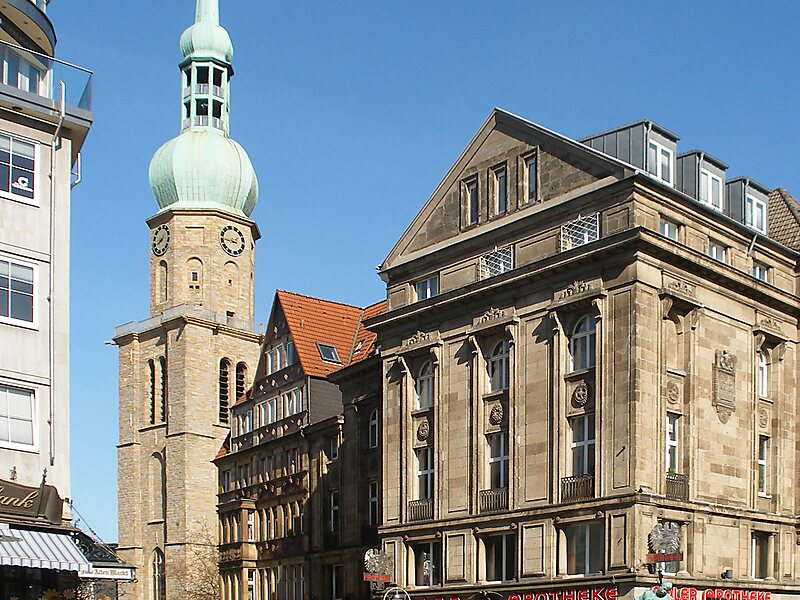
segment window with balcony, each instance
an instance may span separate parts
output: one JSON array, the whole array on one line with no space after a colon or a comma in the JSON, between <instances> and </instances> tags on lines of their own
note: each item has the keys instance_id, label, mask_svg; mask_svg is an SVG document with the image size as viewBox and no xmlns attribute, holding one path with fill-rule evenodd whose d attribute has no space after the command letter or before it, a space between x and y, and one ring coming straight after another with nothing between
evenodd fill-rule
<instances>
[{"instance_id":1,"label":"window with balcony","mask_svg":"<svg viewBox=\"0 0 800 600\"><path fill-rule=\"evenodd\" d=\"M570 372L593 368L596 362L596 330L595 319L591 314L583 317L577 322L569 339L570 365Z\"/></svg>"},{"instance_id":2,"label":"window with balcony","mask_svg":"<svg viewBox=\"0 0 800 600\"><path fill-rule=\"evenodd\" d=\"M745 202L745 224L763 234L766 234L767 228L767 206L765 202L759 199L748 195Z\"/></svg>"},{"instance_id":3,"label":"window with balcony","mask_svg":"<svg viewBox=\"0 0 800 600\"><path fill-rule=\"evenodd\" d=\"M512 246L507 246L502 248L498 248L481 256L480 261L480 278L485 279L497 276L507 272L513 269L513 250Z\"/></svg>"},{"instance_id":4,"label":"window with balcony","mask_svg":"<svg viewBox=\"0 0 800 600\"><path fill-rule=\"evenodd\" d=\"M769 534L762 532L752 532L751 537L751 578L762 580L769 577Z\"/></svg>"},{"instance_id":5,"label":"window with balcony","mask_svg":"<svg viewBox=\"0 0 800 600\"><path fill-rule=\"evenodd\" d=\"M438 275L435 275L416 282L415 286L416 298L418 302L432 297L438 295Z\"/></svg>"},{"instance_id":6,"label":"window with balcony","mask_svg":"<svg viewBox=\"0 0 800 600\"><path fill-rule=\"evenodd\" d=\"M493 214L498 215L506 213L508 209L507 184L507 171L505 167L501 167L491 171L493 210Z\"/></svg>"},{"instance_id":7,"label":"window with balcony","mask_svg":"<svg viewBox=\"0 0 800 600\"><path fill-rule=\"evenodd\" d=\"M656 142L651 140L648 144L647 167L648 172L669 185L673 185L673 151Z\"/></svg>"},{"instance_id":8,"label":"window with balcony","mask_svg":"<svg viewBox=\"0 0 800 600\"><path fill-rule=\"evenodd\" d=\"M441 543L435 541L413 544L411 547L414 564L414 573L415 577L414 584L417 586L427 586L440 585L442 581L442 560Z\"/></svg>"},{"instance_id":9,"label":"window with balcony","mask_svg":"<svg viewBox=\"0 0 800 600\"><path fill-rule=\"evenodd\" d=\"M720 242L709 240L708 249L708 256L717 261L724 263L726 262L727 251L727 247Z\"/></svg>"},{"instance_id":10,"label":"window with balcony","mask_svg":"<svg viewBox=\"0 0 800 600\"><path fill-rule=\"evenodd\" d=\"M517 537L515 533L501 535L491 536L484 538L483 542L485 554L485 576L487 582L504 582L511 581L515 578L516 564Z\"/></svg>"},{"instance_id":11,"label":"window with balcony","mask_svg":"<svg viewBox=\"0 0 800 600\"><path fill-rule=\"evenodd\" d=\"M378 413L377 409L373 409L370 414L368 424L368 447L371 449L377 448L379 444L379 428Z\"/></svg>"},{"instance_id":12,"label":"window with balcony","mask_svg":"<svg viewBox=\"0 0 800 600\"><path fill-rule=\"evenodd\" d=\"M757 394L761 397L766 399L769 395L769 366L765 352L757 352L757 359L756 386Z\"/></svg>"},{"instance_id":13,"label":"window with balcony","mask_svg":"<svg viewBox=\"0 0 800 600\"><path fill-rule=\"evenodd\" d=\"M562 252L590 243L599 239L599 216L597 212L593 214L585 217L579 216L575 219L568 222L561 226L560 239L560 247Z\"/></svg>"},{"instance_id":14,"label":"window with balcony","mask_svg":"<svg viewBox=\"0 0 800 600\"><path fill-rule=\"evenodd\" d=\"M768 282L768 277L769 267L765 264L754 260L752 268L752 275L754 278L763 282Z\"/></svg>"},{"instance_id":15,"label":"window with balcony","mask_svg":"<svg viewBox=\"0 0 800 600\"><path fill-rule=\"evenodd\" d=\"M665 421L665 469L667 473L677 473L681 471L679 463L679 431L680 415L674 413L668 412Z\"/></svg>"},{"instance_id":16,"label":"window with balcony","mask_svg":"<svg viewBox=\"0 0 800 600\"><path fill-rule=\"evenodd\" d=\"M421 367L418 372L415 385L416 409L424 409L433 406L434 394L434 375L433 366L431 361L426 361Z\"/></svg>"},{"instance_id":17,"label":"window with balcony","mask_svg":"<svg viewBox=\"0 0 800 600\"><path fill-rule=\"evenodd\" d=\"M418 481L417 498L421 500L429 500L433 498L434 490L434 451L432 447L427 447L416 450L417 464L417 477Z\"/></svg>"},{"instance_id":18,"label":"window with balcony","mask_svg":"<svg viewBox=\"0 0 800 600\"><path fill-rule=\"evenodd\" d=\"M592 521L565 526L563 530L562 540L566 543L565 554L566 562L565 569L567 575L588 575L602 572L604 565L604 529L601 521Z\"/></svg>"},{"instance_id":19,"label":"window with balcony","mask_svg":"<svg viewBox=\"0 0 800 600\"><path fill-rule=\"evenodd\" d=\"M759 496L768 496L769 492L769 473L768 475L769 460L770 438L761 434L758 438L757 473L757 488Z\"/></svg>"},{"instance_id":20,"label":"window with balcony","mask_svg":"<svg viewBox=\"0 0 800 600\"><path fill-rule=\"evenodd\" d=\"M679 237L679 225L672 221L661 217L660 224L660 233L665 237L672 240L677 242Z\"/></svg>"},{"instance_id":21,"label":"window with balcony","mask_svg":"<svg viewBox=\"0 0 800 600\"><path fill-rule=\"evenodd\" d=\"M710 206L716 210L721 211L723 207L722 204L722 182L721 178L701 168L700 175L700 182L699 197L700 201Z\"/></svg>"},{"instance_id":22,"label":"window with balcony","mask_svg":"<svg viewBox=\"0 0 800 600\"><path fill-rule=\"evenodd\" d=\"M33 264L22 263L6 258L0 257L0 322L23 325L29 327L36 324L35 297L35 292L37 269Z\"/></svg>"},{"instance_id":23,"label":"window with balcony","mask_svg":"<svg viewBox=\"0 0 800 600\"><path fill-rule=\"evenodd\" d=\"M489 488L494 490L508 487L509 462L509 449L508 432L504 432L487 435L488 455L488 478Z\"/></svg>"},{"instance_id":24,"label":"window with balcony","mask_svg":"<svg viewBox=\"0 0 800 600\"><path fill-rule=\"evenodd\" d=\"M594 413L573 417L569 419L570 435L570 443L572 474L574 476L587 475L593 475L595 471L595 424Z\"/></svg>"},{"instance_id":25,"label":"window with balcony","mask_svg":"<svg viewBox=\"0 0 800 600\"><path fill-rule=\"evenodd\" d=\"M487 392L490 393L507 390L509 386L509 354L510 345L508 340L504 340L496 344L486 361L487 377Z\"/></svg>"}]
</instances>

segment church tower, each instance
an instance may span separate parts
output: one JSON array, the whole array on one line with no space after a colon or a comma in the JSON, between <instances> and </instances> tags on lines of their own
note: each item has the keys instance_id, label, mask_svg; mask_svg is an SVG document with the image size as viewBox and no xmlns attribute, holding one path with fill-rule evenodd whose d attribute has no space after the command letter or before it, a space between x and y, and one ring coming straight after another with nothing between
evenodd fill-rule
<instances>
[{"instance_id":1,"label":"church tower","mask_svg":"<svg viewBox=\"0 0 800 600\"><path fill-rule=\"evenodd\" d=\"M156 151L149 168L150 183L160 211L146 221L150 229L150 319L117 327L114 340L119 348L119 421L120 441L118 449L119 557L137 566L137 581L124 591L133 600L159 600L191 596L197 587L211 586L216 562L216 470L211 463L229 431L229 406L243 393L257 362L261 334L253 321L255 242L261 234L250 216L257 200L258 187L254 170L244 149L229 137L233 45L226 30L219 25L219 0L197 0L195 22L181 35L181 133Z\"/></svg>"}]
</instances>

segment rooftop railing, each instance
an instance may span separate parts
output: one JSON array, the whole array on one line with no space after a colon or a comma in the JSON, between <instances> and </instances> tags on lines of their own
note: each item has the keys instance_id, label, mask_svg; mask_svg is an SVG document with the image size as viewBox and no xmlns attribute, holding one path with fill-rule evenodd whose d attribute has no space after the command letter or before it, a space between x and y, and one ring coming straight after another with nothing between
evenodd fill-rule
<instances>
[{"instance_id":1,"label":"rooftop railing","mask_svg":"<svg viewBox=\"0 0 800 600\"><path fill-rule=\"evenodd\" d=\"M114 338L133 333L138 333L149 330L178 317L188 316L228 326L237 329L249 331L257 335L263 335L266 331L267 324L229 316L224 312L220 312L198 306L183 304L166 310L159 315L146 320L130 322L115 328Z\"/></svg>"}]
</instances>

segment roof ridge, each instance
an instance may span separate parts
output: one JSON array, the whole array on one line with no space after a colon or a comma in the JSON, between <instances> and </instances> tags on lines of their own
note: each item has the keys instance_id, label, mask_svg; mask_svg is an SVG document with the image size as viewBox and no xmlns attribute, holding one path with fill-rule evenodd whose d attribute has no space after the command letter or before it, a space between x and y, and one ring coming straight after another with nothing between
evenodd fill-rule
<instances>
[{"instance_id":1,"label":"roof ridge","mask_svg":"<svg viewBox=\"0 0 800 600\"><path fill-rule=\"evenodd\" d=\"M291 295L327 303L332 304L363 310L360 306L343 302L332 300L327 299L296 292L286 290L276 289L276 294L280 293L285 294Z\"/></svg>"},{"instance_id":2,"label":"roof ridge","mask_svg":"<svg viewBox=\"0 0 800 600\"><path fill-rule=\"evenodd\" d=\"M362 308L359 318L354 331L353 339L351 345L348 359L347 364L349 367L352 363L354 352L363 320L364 315L366 311L366 308Z\"/></svg>"}]
</instances>

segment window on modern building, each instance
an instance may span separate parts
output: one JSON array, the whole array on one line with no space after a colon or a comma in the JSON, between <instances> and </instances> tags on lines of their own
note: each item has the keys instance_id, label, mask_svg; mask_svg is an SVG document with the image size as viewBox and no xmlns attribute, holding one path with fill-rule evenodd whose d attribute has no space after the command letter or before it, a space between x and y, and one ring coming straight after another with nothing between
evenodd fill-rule
<instances>
[{"instance_id":1,"label":"window on modern building","mask_svg":"<svg viewBox=\"0 0 800 600\"><path fill-rule=\"evenodd\" d=\"M766 579L769 575L769 534L762 532L752 532L751 537L751 577L754 579Z\"/></svg>"},{"instance_id":2,"label":"window on modern building","mask_svg":"<svg viewBox=\"0 0 800 600\"><path fill-rule=\"evenodd\" d=\"M368 424L368 447L371 449L377 448L379 443L379 432L378 411L377 409L373 409L370 414Z\"/></svg>"},{"instance_id":3,"label":"window on modern building","mask_svg":"<svg viewBox=\"0 0 800 600\"><path fill-rule=\"evenodd\" d=\"M432 499L434 491L434 455L432 447L424 447L426 448L416 449L418 486L418 490L417 499Z\"/></svg>"},{"instance_id":4,"label":"window on modern building","mask_svg":"<svg viewBox=\"0 0 800 600\"><path fill-rule=\"evenodd\" d=\"M330 447L329 460L334 461L338 459L339 455L339 438L338 434L331 436L330 441Z\"/></svg>"},{"instance_id":5,"label":"window on modern building","mask_svg":"<svg viewBox=\"0 0 800 600\"><path fill-rule=\"evenodd\" d=\"M153 578L152 582L153 596L154 600L165 600L166 596L166 578L164 568L164 556L163 551L159 548L155 548L153 556L153 567L152 572Z\"/></svg>"},{"instance_id":6,"label":"window on modern building","mask_svg":"<svg viewBox=\"0 0 800 600\"><path fill-rule=\"evenodd\" d=\"M466 199L467 215L467 225L474 225L478 223L479 215L479 209L478 186L477 177L464 183L464 191Z\"/></svg>"},{"instance_id":7,"label":"window on modern building","mask_svg":"<svg viewBox=\"0 0 800 600\"><path fill-rule=\"evenodd\" d=\"M368 525L378 525L378 520L379 501L378 494L378 485L377 481L370 481L368 484Z\"/></svg>"},{"instance_id":8,"label":"window on modern building","mask_svg":"<svg viewBox=\"0 0 800 600\"><path fill-rule=\"evenodd\" d=\"M529 205L537 201L538 187L537 158L535 153L526 158L525 161L526 201Z\"/></svg>"},{"instance_id":9,"label":"window on modern building","mask_svg":"<svg viewBox=\"0 0 800 600\"><path fill-rule=\"evenodd\" d=\"M671 150L652 140L648 144L648 153L647 168L648 172L670 185L674 184L672 174L673 154Z\"/></svg>"},{"instance_id":10,"label":"window on modern building","mask_svg":"<svg viewBox=\"0 0 800 600\"><path fill-rule=\"evenodd\" d=\"M36 271L35 266L17 263L9 259L0 258L0 322L27 324L35 323L34 298Z\"/></svg>"},{"instance_id":11,"label":"window on modern building","mask_svg":"<svg viewBox=\"0 0 800 600\"><path fill-rule=\"evenodd\" d=\"M769 463L769 454L770 438L761 434L758 438L757 476L758 478L758 495L767 496L769 492L769 477L768 473Z\"/></svg>"},{"instance_id":12,"label":"window on modern building","mask_svg":"<svg viewBox=\"0 0 800 600\"><path fill-rule=\"evenodd\" d=\"M596 363L596 323L595 319L591 314L583 317L577 322L569 339L570 363L570 371L572 372L584 369L593 368Z\"/></svg>"},{"instance_id":13,"label":"window on modern building","mask_svg":"<svg viewBox=\"0 0 800 600\"><path fill-rule=\"evenodd\" d=\"M572 462L572 476L585 475L593 475L595 471L595 426L594 413L577 416L569 419L570 433L570 446Z\"/></svg>"},{"instance_id":14,"label":"window on modern building","mask_svg":"<svg viewBox=\"0 0 800 600\"><path fill-rule=\"evenodd\" d=\"M509 443L508 432L505 431L487 435L488 453L488 479L489 489L500 489L508 487L509 462Z\"/></svg>"},{"instance_id":15,"label":"window on modern building","mask_svg":"<svg viewBox=\"0 0 800 600\"><path fill-rule=\"evenodd\" d=\"M577 218L562 225L560 233L560 248L562 252L590 243L599 239L599 214L595 213L585 217L579 215Z\"/></svg>"},{"instance_id":16,"label":"window on modern building","mask_svg":"<svg viewBox=\"0 0 800 600\"><path fill-rule=\"evenodd\" d=\"M513 269L513 249L510 245L502 248L498 248L483 255L480 259L480 272L481 280L503 274Z\"/></svg>"},{"instance_id":17,"label":"window on modern building","mask_svg":"<svg viewBox=\"0 0 800 600\"><path fill-rule=\"evenodd\" d=\"M416 409L424 409L433 406L434 396L434 375L433 366L431 361L426 361L421 367L416 378L415 385Z\"/></svg>"},{"instance_id":18,"label":"window on modern building","mask_svg":"<svg viewBox=\"0 0 800 600\"><path fill-rule=\"evenodd\" d=\"M769 267L764 264L754 260L753 262L752 273L753 277L763 282L768 282L768 275Z\"/></svg>"},{"instance_id":19,"label":"window on modern building","mask_svg":"<svg viewBox=\"0 0 800 600\"><path fill-rule=\"evenodd\" d=\"M335 347L327 344L317 343L317 347L321 357L323 361L330 363L341 364L341 360Z\"/></svg>"},{"instance_id":20,"label":"window on modern building","mask_svg":"<svg viewBox=\"0 0 800 600\"><path fill-rule=\"evenodd\" d=\"M0 445L8 447L19 447L27 449L35 445L34 416L34 402L35 396L33 391L7 386L0 386Z\"/></svg>"},{"instance_id":21,"label":"window on modern building","mask_svg":"<svg viewBox=\"0 0 800 600\"><path fill-rule=\"evenodd\" d=\"M344 596L343 577L343 569L342 565L331 565L331 600L342 600Z\"/></svg>"},{"instance_id":22,"label":"window on modern building","mask_svg":"<svg viewBox=\"0 0 800 600\"><path fill-rule=\"evenodd\" d=\"M243 362L239 362L236 366L236 398L237 400L243 396L245 392L247 379L247 365Z\"/></svg>"},{"instance_id":23,"label":"window on modern building","mask_svg":"<svg viewBox=\"0 0 800 600\"><path fill-rule=\"evenodd\" d=\"M495 215L505 214L508 210L507 193L507 171L505 167L501 167L493 170L491 175L492 181L493 211Z\"/></svg>"},{"instance_id":24,"label":"window on modern building","mask_svg":"<svg viewBox=\"0 0 800 600\"><path fill-rule=\"evenodd\" d=\"M414 559L414 568L415 580L414 582L416 586L431 586L441 584L442 569L441 552L441 542L431 542L412 544L412 552Z\"/></svg>"},{"instance_id":25,"label":"window on modern building","mask_svg":"<svg viewBox=\"0 0 800 600\"><path fill-rule=\"evenodd\" d=\"M727 248L724 244L709 239L708 250L708 256L715 260L723 263L726 262Z\"/></svg>"},{"instance_id":26,"label":"window on modern building","mask_svg":"<svg viewBox=\"0 0 800 600\"><path fill-rule=\"evenodd\" d=\"M699 197L700 201L708 205L717 210L722 211L722 182L721 178L701 168L700 175L700 182Z\"/></svg>"},{"instance_id":27,"label":"window on modern building","mask_svg":"<svg viewBox=\"0 0 800 600\"><path fill-rule=\"evenodd\" d=\"M660 224L660 233L664 236L674 241L678 241L679 231L679 225L672 221L661 217Z\"/></svg>"},{"instance_id":28,"label":"window on modern building","mask_svg":"<svg viewBox=\"0 0 800 600\"><path fill-rule=\"evenodd\" d=\"M587 575L601 572L604 566L603 562L604 552L604 533L602 523L597 521L575 524L564 527L564 538L566 542L566 573L572 575Z\"/></svg>"},{"instance_id":29,"label":"window on modern building","mask_svg":"<svg viewBox=\"0 0 800 600\"><path fill-rule=\"evenodd\" d=\"M417 301L421 301L432 297L438 295L438 275L435 275L416 282L415 287Z\"/></svg>"},{"instance_id":30,"label":"window on modern building","mask_svg":"<svg viewBox=\"0 0 800 600\"><path fill-rule=\"evenodd\" d=\"M756 384L757 394L761 397L765 398L769 396L769 365L767 361L767 358L764 352L757 352L757 379Z\"/></svg>"},{"instance_id":31,"label":"window on modern building","mask_svg":"<svg viewBox=\"0 0 800 600\"><path fill-rule=\"evenodd\" d=\"M668 473L678 473L682 471L679 465L679 431L680 415L672 412L667 412L665 420L665 471Z\"/></svg>"},{"instance_id":32,"label":"window on modern building","mask_svg":"<svg viewBox=\"0 0 800 600\"><path fill-rule=\"evenodd\" d=\"M36 148L34 144L5 135L0 135L0 194L30 202L35 199L35 189L36 177L35 173L36 153Z\"/></svg>"},{"instance_id":33,"label":"window on modern building","mask_svg":"<svg viewBox=\"0 0 800 600\"><path fill-rule=\"evenodd\" d=\"M331 490L329 494L329 532L337 532L339 529L339 494L338 490Z\"/></svg>"},{"instance_id":34,"label":"window on modern building","mask_svg":"<svg viewBox=\"0 0 800 600\"><path fill-rule=\"evenodd\" d=\"M515 533L492 536L483 539L485 554L485 577L487 582L499 582L510 581L515 578L516 562L517 537Z\"/></svg>"},{"instance_id":35,"label":"window on modern building","mask_svg":"<svg viewBox=\"0 0 800 600\"><path fill-rule=\"evenodd\" d=\"M219 367L219 375L218 379L219 385L218 390L219 408L218 413L220 423L229 423L230 391L229 387L230 383L230 368L231 364L228 359L223 358L220 362Z\"/></svg>"},{"instance_id":36,"label":"window on modern building","mask_svg":"<svg viewBox=\"0 0 800 600\"><path fill-rule=\"evenodd\" d=\"M496 345L492 351L486 362L487 378L487 392L489 393L507 390L509 385L509 355L510 345L509 340L503 340Z\"/></svg>"},{"instance_id":37,"label":"window on modern building","mask_svg":"<svg viewBox=\"0 0 800 600\"><path fill-rule=\"evenodd\" d=\"M767 207L766 202L748 195L745 202L745 224L750 227L766 235L767 225Z\"/></svg>"}]
</instances>

